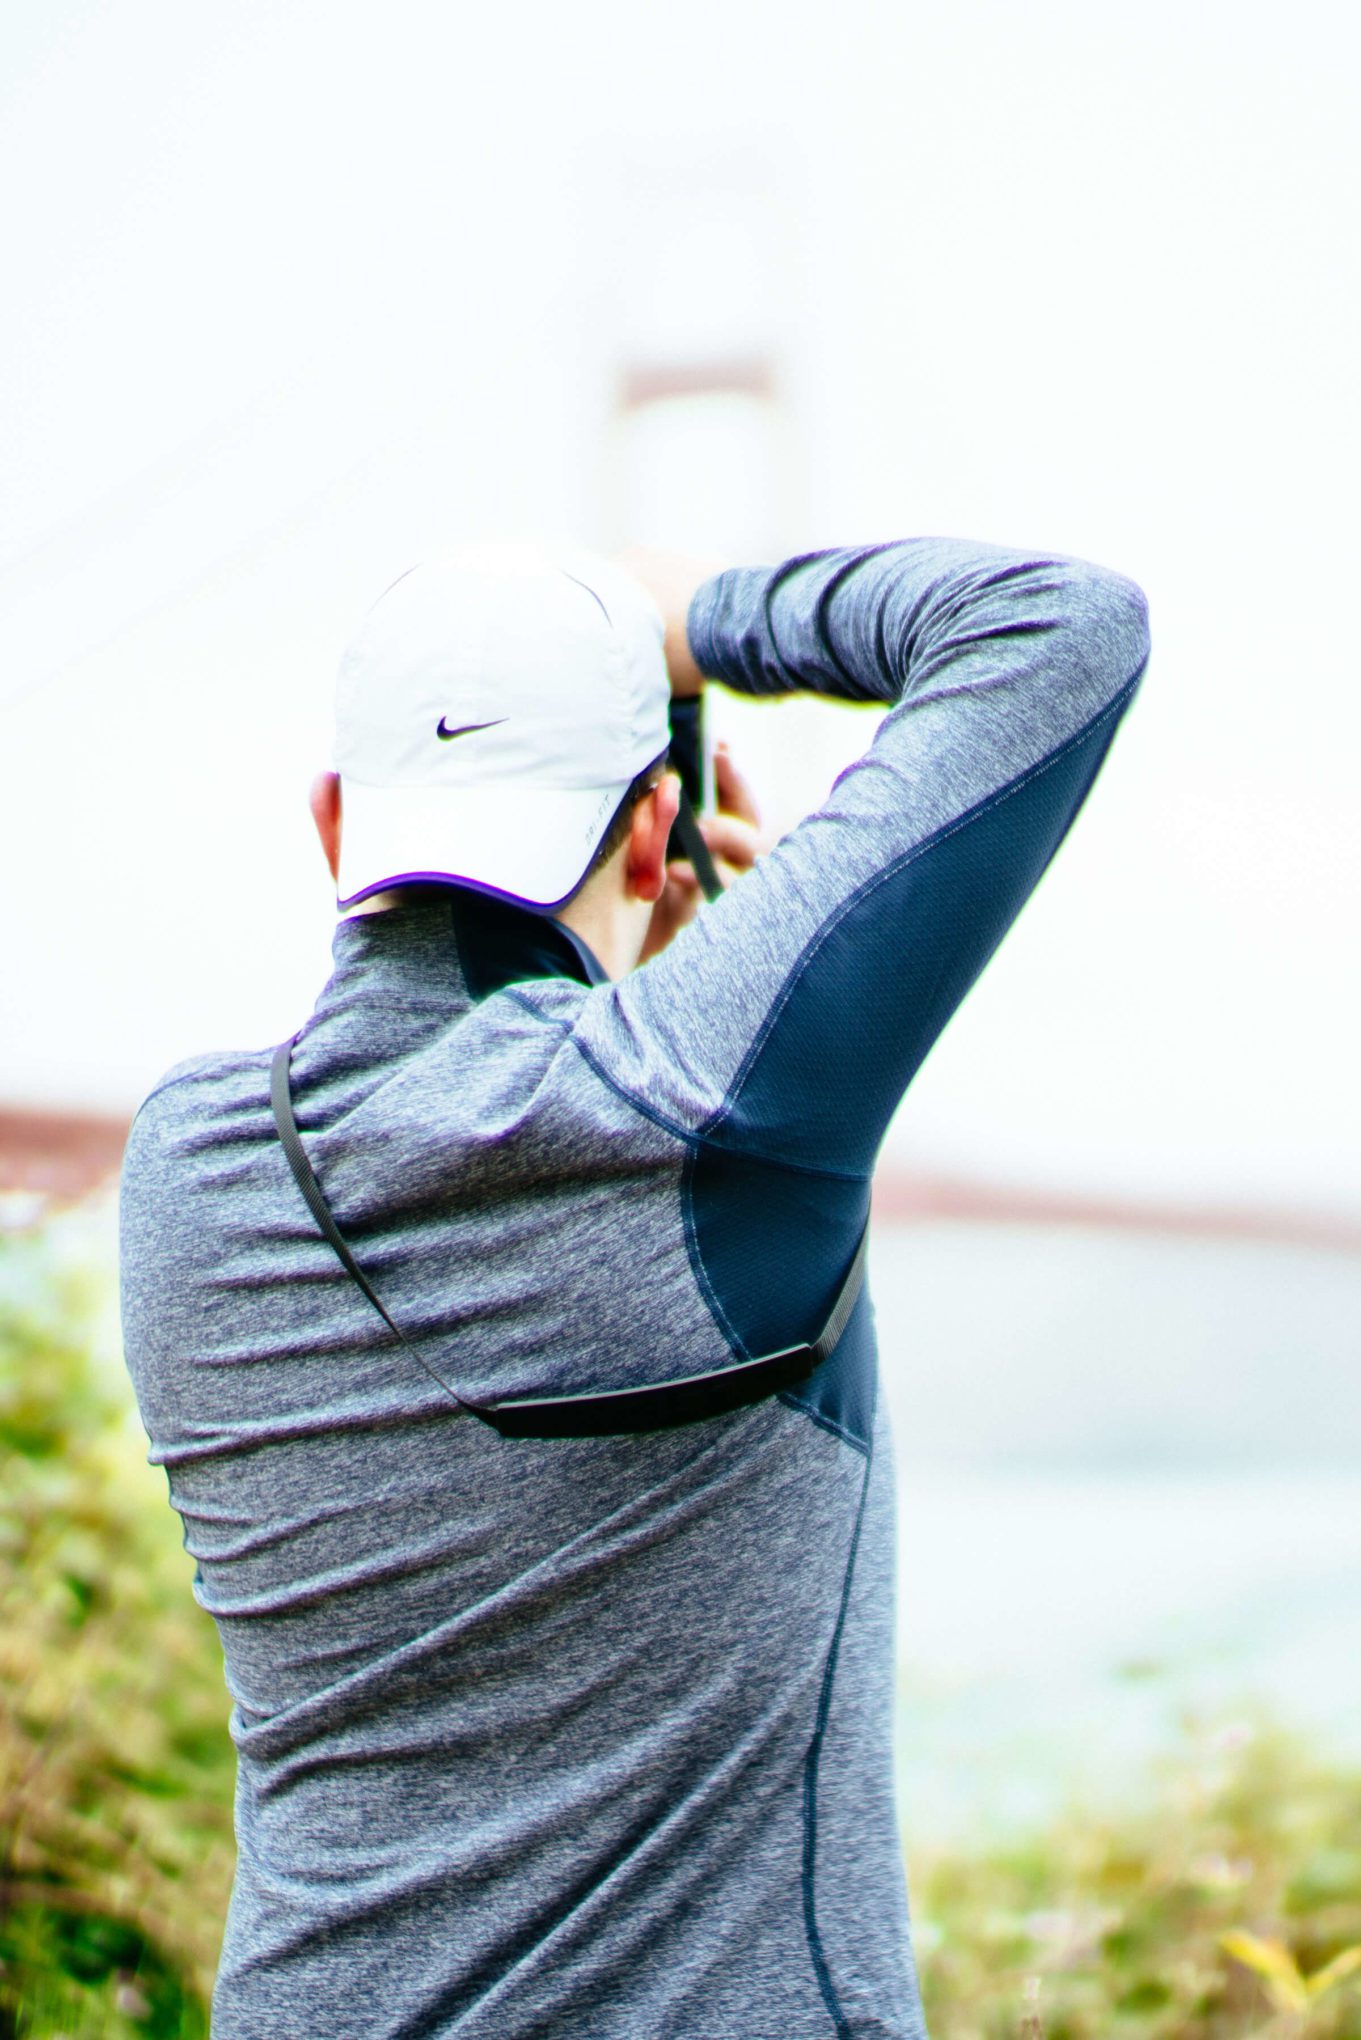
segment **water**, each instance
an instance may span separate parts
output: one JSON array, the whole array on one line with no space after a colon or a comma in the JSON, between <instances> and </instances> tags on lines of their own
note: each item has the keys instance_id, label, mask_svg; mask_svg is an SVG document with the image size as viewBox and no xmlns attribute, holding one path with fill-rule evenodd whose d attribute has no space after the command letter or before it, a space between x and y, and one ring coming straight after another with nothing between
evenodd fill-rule
<instances>
[{"instance_id":1,"label":"water","mask_svg":"<svg viewBox=\"0 0 1361 2040\"><path fill-rule=\"evenodd\" d=\"M1063 1800L1112 1801L1140 1790L1150 1762L1192 1721L1209 1737L1262 1714L1341 1754L1361 1757L1361 1261L1314 1251L1068 1231L937 1225L878 1230L871 1271L900 1473L900 1780L909 1833L938 1834L1044 1820Z\"/></svg>"}]
</instances>

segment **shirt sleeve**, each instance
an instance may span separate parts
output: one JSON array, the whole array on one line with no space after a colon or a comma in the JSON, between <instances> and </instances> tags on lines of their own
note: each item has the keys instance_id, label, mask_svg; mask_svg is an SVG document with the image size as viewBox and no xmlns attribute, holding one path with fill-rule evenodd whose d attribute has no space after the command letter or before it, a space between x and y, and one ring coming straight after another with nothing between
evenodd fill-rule
<instances>
[{"instance_id":1,"label":"shirt sleeve","mask_svg":"<svg viewBox=\"0 0 1361 2040\"><path fill-rule=\"evenodd\" d=\"M575 1026L576 1045L605 1081L684 1143L679 1206L693 1276L734 1357L765 1355L815 1337L826 1322L867 1220L871 1171L889 1119L922 1061L1033 889L1085 798L1146 663L1144 600L1127 580L1083 563L936 539L804 555L771 570L734 570L706 583L693 600L688 627L700 667L729 686L755 695L807 690L889 707L865 755L835 781L826 800L647 965L586 999ZM869 1316L863 1297L835 1354L817 1375L817 1420L846 1437L865 1438L872 1406Z\"/></svg>"},{"instance_id":2,"label":"shirt sleeve","mask_svg":"<svg viewBox=\"0 0 1361 2040\"><path fill-rule=\"evenodd\" d=\"M825 801L655 959L588 1003L580 1043L610 1082L686 1135L780 1166L867 1176L891 1115L923 1059L1034 887L1083 802L1145 666L1148 647L1145 600L1129 580L1081 561L926 539L802 555L773 568L726 571L700 588L689 611L690 641L702 671L754 696L806 691L890 708L865 755L838 778Z\"/></svg>"}]
</instances>

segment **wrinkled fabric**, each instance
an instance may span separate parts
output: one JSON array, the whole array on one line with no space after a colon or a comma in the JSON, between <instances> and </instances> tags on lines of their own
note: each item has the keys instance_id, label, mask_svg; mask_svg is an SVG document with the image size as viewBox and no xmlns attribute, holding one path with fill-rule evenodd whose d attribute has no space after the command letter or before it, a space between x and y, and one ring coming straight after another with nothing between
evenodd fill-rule
<instances>
[{"instance_id":1,"label":"wrinkled fabric","mask_svg":"<svg viewBox=\"0 0 1361 2040\"><path fill-rule=\"evenodd\" d=\"M204 1056L167 1076L137 1117L122 1178L126 1354L147 1431L222 1639L238 1757L238 1867L214 2000L217 2040L640 2040L905 2040L922 2033L892 1782L894 1484L866 1293L832 1359L796 1391L738 1412L647 1436L508 1442L453 1400L570 1393L672 1380L815 1336L853 1251L883 1130L917 1067L1038 879L1086 794L1148 655L1143 599L1126 580L1081 563L926 539L721 574L694 598L690 636L703 670L753 694L811 688L889 709L871 743L820 807L655 960L612 986L558 930L448 888L337 927L334 972L293 1051L293 1095L302 1138L337 1221L420 1358L396 1343L317 1233L276 1139L268 1102L270 1049Z\"/></svg>"}]
</instances>

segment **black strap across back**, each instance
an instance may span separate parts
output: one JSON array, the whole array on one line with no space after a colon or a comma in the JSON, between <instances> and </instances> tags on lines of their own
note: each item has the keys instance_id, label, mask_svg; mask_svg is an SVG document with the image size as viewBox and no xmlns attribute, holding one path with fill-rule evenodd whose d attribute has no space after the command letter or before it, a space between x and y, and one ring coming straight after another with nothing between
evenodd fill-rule
<instances>
[{"instance_id":1,"label":"black strap across back","mask_svg":"<svg viewBox=\"0 0 1361 2040\"><path fill-rule=\"evenodd\" d=\"M405 1335L358 1264L325 1199L299 1135L293 1112L289 1074L293 1039L275 1049L271 1072L271 1102L277 1131L296 1182L315 1221L344 1268L395 1337L458 1406L511 1439L562 1439L650 1432L725 1414L799 1385L832 1354L845 1329L863 1286L869 1228L862 1235L827 1321L815 1341L676 1380L636 1388L553 1397L522 1397L479 1403L455 1390Z\"/></svg>"},{"instance_id":2,"label":"black strap across back","mask_svg":"<svg viewBox=\"0 0 1361 2040\"><path fill-rule=\"evenodd\" d=\"M456 1405L511 1439L562 1439L650 1432L725 1414L797 1386L834 1352L864 1286L869 1226L863 1232L826 1323L815 1341L669 1382L628 1389L553 1397L523 1397L477 1403L453 1388L404 1333L357 1262L326 1201L299 1135L292 1104L289 1069L295 1036L277 1047L271 1067L271 1104L277 1132L298 1187L316 1223L346 1271L398 1341ZM707 897L712 900L722 887L689 803L683 801L681 821L689 823L682 840Z\"/></svg>"}]
</instances>

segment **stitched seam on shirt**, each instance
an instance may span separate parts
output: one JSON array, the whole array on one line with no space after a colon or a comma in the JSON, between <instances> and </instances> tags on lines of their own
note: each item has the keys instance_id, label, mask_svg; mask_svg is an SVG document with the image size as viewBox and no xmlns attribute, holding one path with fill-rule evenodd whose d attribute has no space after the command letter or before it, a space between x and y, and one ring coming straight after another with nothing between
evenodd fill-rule
<instances>
[{"instance_id":1,"label":"stitched seam on shirt","mask_svg":"<svg viewBox=\"0 0 1361 2040\"><path fill-rule=\"evenodd\" d=\"M804 974L847 915L881 887L953 835L995 809L1056 766L1069 753L1119 712L1143 672L1142 664L1105 708L1049 755L1007 785L906 852L884 870L874 874L844 900L812 936L778 994L732 1080L722 1102L698 1130L699 1138L706 1138L729 1115L754 1064Z\"/></svg>"},{"instance_id":2,"label":"stitched seam on shirt","mask_svg":"<svg viewBox=\"0 0 1361 2040\"><path fill-rule=\"evenodd\" d=\"M640 1115L689 1147L698 1137L693 1129L686 1129L624 1087L603 1068L593 1053L578 1037L573 1023L553 1014L544 1013L529 999L513 988L503 988L506 995L539 1021L560 1029L568 1043L576 1049L596 1077L619 1099Z\"/></svg>"},{"instance_id":3,"label":"stitched seam on shirt","mask_svg":"<svg viewBox=\"0 0 1361 2040\"><path fill-rule=\"evenodd\" d=\"M884 870L874 874L843 901L814 934L796 962L729 1085L725 1097L699 1129L684 1129L617 1082L578 1038L570 1023L542 1012L514 986L504 988L508 996L529 1013L561 1028L601 1081L639 1113L686 1142L711 1139L712 1131L725 1119L751 1067L803 975L844 918L876 890L954 834L989 813L1056 766L1072 750L1116 714L1144 671L1143 663L1101 712L1043 759L983 801L907 851ZM863 1172L808 1169L804 1172L849 1180L863 1180ZM743 1153L784 1168L801 1166L745 1148Z\"/></svg>"},{"instance_id":4,"label":"stitched seam on shirt","mask_svg":"<svg viewBox=\"0 0 1361 2040\"><path fill-rule=\"evenodd\" d=\"M543 1014L529 1001L510 990L508 994L538 1019L561 1029L569 1043L580 1055L595 1076L623 1103L692 1149L703 1146L718 1154L731 1154L741 1161L754 1161L780 1170L829 1181L865 1183L868 1179L866 1171L823 1168L771 1154L745 1144L729 1148L703 1130L688 1129L650 1105L612 1075L601 1063L595 1053L574 1031L572 1024L553 1015Z\"/></svg>"},{"instance_id":5,"label":"stitched seam on shirt","mask_svg":"<svg viewBox=\"0 0 1361 2040\"><path fill-rule=\"evenodd\" d=\"M682 1142L686 1151L681 1174L680 1202L683 1232L690 1269L701 1298L721 1334L737 1359L753 1358L731 1324L708 1277L699 1248L689 1182L697 1156L698 1136L668 1119L613 1079L575 1032L571 1024L553 1015L543 1014L528 999L511 989L508 995L534 1016L560 1028L599 1081L635 1112Z\"/></svg>"},{"instance_id":6,"label":"stitched seam on shirt","mask_svg":"<svg viewBox=\"0 0 1361 2040\"><path fill-rule=\"evenodd\" d=\"M935 845L990 810L1052 767L1116 713L1138 678L1137 672L1109 705L1063 745L1005 789L900 858L889 869L866 882L824 923L798 960L716 1112L690 1139L696 1144L682 1174L681 1198L687 1250L698 1286L725 1337L737 1339L704 1269L693 1208L694 1157L699 1142L722 1152L712 1134L726 1121L752 1065L797 985L821 947L847 912ZM810 1173L840 1180L867 1181L866 1173L806 1170ZM608 1083L608 1076L587 1056L592 1068ZM773 1166L792 1166L766 1156ZM745 1346L737 1340L738 1350L745 1352ZM743 1153L756 1159L752 1149Z\"/></svg>"},{"instance_id":7,"label":"stitched seam on shirt","mask_svg":"<svg viewBox=\"0 0 1361 2040\"><path fill-rule=\"evenodd\" d=\"M682 1166L680 1197L683 1234L692 1275L701 1297L724 1340L738 1359L754 1358L729 1319L708 1276L698 1241L691 1182L701 1146L720 1153L730 1152L692 1131L687 1131L651 1107L612 1078L568 1023L553 1015L541 1013L531 1001L507 987L507 995L536 1018L559 1028L599 1081L632 1110L685 1144L686 1156ZM867 1180L863 1172L823 1171L743 1151L738 1159L755 1159L805 1175L862 1183Z\"/></svg>"},{"instance_id":8,"label":"stitched seam on shirt","mask_svg":"<svg viewBox=\"0 0 1361 2040\"><path fill-rule=\"evenodd\" d=\"M852 1433L834 1419L805 1402L801 1401L795 1391L779 1392L777 1399L787 1407L798 1413L843 1442L858 1453L867 1455L870 1449L868 1441Z\"/></svg>"},{"instance_id":9,"label":"stitched seam on shirt","mask_svg":"<svg viewBox=\"0 0 1361 2040\"><path fill-rule=\"evenodd\" d=\"M753 1357L729 1319L707 1274L699 1244L694 1212L692 1177L698 1158L697 1151L692 1147L688 1153L682 1170L680 1198L684 1237L693 1278L721 1333L739 1358L748 1359Z\"/></svg>"},{"instance_id":10,"label":"stitched seam on shirt","mask_svg":"<svg viewBox=\"0 0 1361 2040\"><path fill-rule=\"evenodd\" d=\"M840 2040L853 2040L852 2030L839 2001L826 1960L816 1916L817 1788L821 1753L832 1702L836 1669L850 1600L856 1558L865 1515L873 1453L867 1450L858 1507L848 1555L838 1615L825 1666L814 1732L805 1761L804 1779L802 1883L806 1939L819 1989Z\"/></svg>"}]
</instances>

